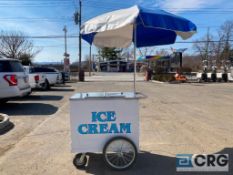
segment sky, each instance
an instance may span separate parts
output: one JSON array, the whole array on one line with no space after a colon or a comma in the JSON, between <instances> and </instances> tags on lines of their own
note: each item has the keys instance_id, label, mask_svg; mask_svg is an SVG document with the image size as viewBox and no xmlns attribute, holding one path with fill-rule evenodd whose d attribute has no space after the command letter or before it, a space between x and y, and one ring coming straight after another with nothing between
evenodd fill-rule
<instances>
[{"instance_id":1,"label":"sky","mask_svg":"<svg viewBox=\"0 0 233 175\"><path fill-rule=\"evenodd\" d=\"M64 40L62 37L64 34L63 29L65 24L67 28L69 36L78 36L78 26L73 23L73 14L78 8L79 3L78 0L0 0L0 31L21 31L27 36L33 36L32 41L34 42L35 48L41 50L39 54L34 59L35 62L62 62L64 51ZM207 33L208 27L212 35L217 35L218 28L227 20L233 20L233 1L227 0L116 0L82 0L83 17L82 18L83 22L103 13L123 8L127 8L136 4L140 5L147 8L159 8L186 18L190 20L197 25L198 32L190 39L185 41L193 41L201 38ZM68 52L72 63L78 60L78 38L68 38ZM155 48L158 49L164 48L170 51L171 47L176 49L181 48L188 48L187 52L192 53L196 53L191 44L187 43L183 44L177 43L172 45ZM83 40L83 59L89 54L89 45ZM40 38L44 36L58 36L58 38ZM96 53L96 48L93 48L93 53ZM182 41L179 37L176 41Z\"/></svg>"}]
</instances>

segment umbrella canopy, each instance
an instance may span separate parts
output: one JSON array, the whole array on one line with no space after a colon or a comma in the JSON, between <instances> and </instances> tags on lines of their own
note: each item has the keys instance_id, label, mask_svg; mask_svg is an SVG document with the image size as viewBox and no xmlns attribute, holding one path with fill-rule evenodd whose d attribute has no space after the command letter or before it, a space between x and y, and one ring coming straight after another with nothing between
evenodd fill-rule
<instances>
[{"instance_id":1,"label":"umbrella canopy","mask_svg":"<svg viewBox=\"0 0 233 175\"><path fill-rule=\"evenodd\" d=\"M187 39L191 37L196 31L196 26L190 21L186 19L158 9L152 10L143 8L139 6L133 6L133 7L126 9L119 10L104 14L94 18L88 21L83 24L81 30L82 38L90 44L94 44L98 47L111 47L124 48L129 46L133 41L136 47L143 47L160 45L171 44L175 43L177 35L183 39Z\"/></svg>"}]
</instances>

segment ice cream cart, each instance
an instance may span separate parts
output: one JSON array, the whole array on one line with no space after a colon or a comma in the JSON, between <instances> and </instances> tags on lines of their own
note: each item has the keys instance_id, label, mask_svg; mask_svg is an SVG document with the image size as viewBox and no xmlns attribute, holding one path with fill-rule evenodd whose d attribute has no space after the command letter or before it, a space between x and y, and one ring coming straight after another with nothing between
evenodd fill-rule
<instances>
[{"instance_id":1,"label":"ice cream cart","mask_svg":"<svg viewBox=\"0 0 233 175\"><path fill-rule=\"evenodd\" d=\"M86 153L91 152L96 152L103 153L104 159L109 166L118 170L122 170L131 166L135 161L139 147L139 107L138 100L140 95L136 91L136 48L170 44L174 44L178 35L183 39L187 39L196 33L196 26L190 21L186 19L158 9L148 9L138 6L134 6L129 8L118 10L101 15L91 19L83 24L80 31L82 39L89 43L101 48L105 47L124 48L128 48L133 42L134 46L134 88L133 92L116 92L84 93L78 93L71 97L70 104L72 151L77 154L74 160L75 166L80 167L84 166L87 160Z\"/></svg>"},{"instance_id":2,"label":"ice cream cart","mask_svg":"<svg viewBox=\"0 0 233 175\"><path fill-rule=\"evenodd\" d=\"M87 93L78 93L70 98L71 134L72 141L71 145L73 153L80 153L75 156L74 162L75 166L80 167L85 166L87 159L85 154L90 152L103 153L105 162L111 167L118 170L130 167L135 161L139 147L139 112L138 99L143 96L139 94L134 95L134 92L91 92Z\"/></svg>"}]
</instances>

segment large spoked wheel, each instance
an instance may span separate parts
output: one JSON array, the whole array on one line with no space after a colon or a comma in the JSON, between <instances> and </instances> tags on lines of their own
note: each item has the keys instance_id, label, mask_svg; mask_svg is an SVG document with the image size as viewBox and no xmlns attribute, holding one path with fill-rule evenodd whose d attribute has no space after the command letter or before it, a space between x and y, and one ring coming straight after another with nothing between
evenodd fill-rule
<instances>
[{"instance_id":1,"label":"large spoked wheel","mask_svg":"<svg viewBox=\"0 0 233 175\"><path fill-rule=\"evenodd\" d=\"M73 160L73 163L76 168L80 169L85 168L85 166L87 162L87 158L85 154L79 153L81 154L77 154Z\"/></svg>"},{"instance_id":2,"label":"large spoked wheel","mask_svg":"<svg viewBox=\"0 0 233 175\"><path fill-rule=\"evenodd\" d=\"M124 137L115 137L107 142L105 146L103 151L104 159L108 166L113 169L118 170L124 170L132 166L135 162L137 155L137 151L136 147L133 142L129 139Z\"/></svg>"}]
</instances>

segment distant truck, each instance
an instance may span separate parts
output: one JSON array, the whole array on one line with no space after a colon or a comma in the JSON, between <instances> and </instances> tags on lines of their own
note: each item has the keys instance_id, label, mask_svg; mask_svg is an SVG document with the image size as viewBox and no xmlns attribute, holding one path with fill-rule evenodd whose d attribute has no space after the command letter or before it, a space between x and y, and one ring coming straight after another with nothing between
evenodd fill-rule
<instances>
[{"instance_id":1,"label":"distant truck","mask_svg":"<svg viewBox=\"0 0 233 175\"><path fill-rule=\"evenodd\" d=\"M49 85L46 81L46 74L44 73L36 73L34 69L34 67L30 66L24 66L24 69L27 74L28 74L29 78L29 83L32 89L38 89L47 90L49 89Z\"/></svg>"},{"instance_id":2,"label":"distant truck","mask_svg":"<svg viewBox=\"0 0 233 175\"><path fill-rule=\"evenodd\" d=\"M46 86L50 87L55 85L56 84L61 84L62 82L62 74L57 70L53 68L38 67L34 67L33 71L35 72L33 73L41 73L45 74L46 78Z\"/></svg>"}]
</instances>

